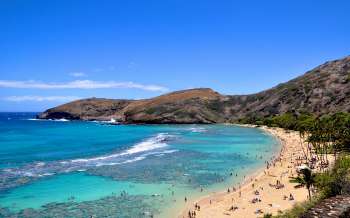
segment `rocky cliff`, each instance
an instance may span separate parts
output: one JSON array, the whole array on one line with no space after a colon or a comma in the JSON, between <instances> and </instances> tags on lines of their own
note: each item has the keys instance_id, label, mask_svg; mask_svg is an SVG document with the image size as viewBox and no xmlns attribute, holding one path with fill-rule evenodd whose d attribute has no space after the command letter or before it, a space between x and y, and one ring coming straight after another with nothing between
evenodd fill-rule
<instances>
[{"instance_id":1,"label":"rocky cliff","mask_svg":"<svg viewBox=\"0 0 350 218\"><path fill-rule=\"evenodd\" d=\"M222 95L208 88L193 89L174 92L150 99L140 100L121 100L93 98L80 100L68 103L48 110L37 116L42 119L58 119L63 118L70 119L93 120L107 120L114 119L120 122L127 123L220 123L238 119L243 117L258 116L269 116L289 112L299 113L302 112L308 112L316 114L322 114L343 111L350 112L350 56L343 59L327 62L297 78L272 88L255 94L245 95Z\"/></svg>"}]
</instances>

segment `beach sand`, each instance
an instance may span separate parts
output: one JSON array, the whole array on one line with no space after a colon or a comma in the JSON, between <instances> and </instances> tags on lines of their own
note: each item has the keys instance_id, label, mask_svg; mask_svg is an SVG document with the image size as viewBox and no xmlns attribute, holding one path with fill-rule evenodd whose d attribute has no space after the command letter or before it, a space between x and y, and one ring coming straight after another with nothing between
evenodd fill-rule
<instances>
[{"instance_id":1,"label":"beach sand","mask_svg":"<svg viewBox=\"0 0 350 218\"><path fill-rule=\"evenodd\" d=\"M234 192L232 187L226 187L231 189L229 194L227 190L220 193L213 193L196 201L188 202L185 208L178 217L188 217L189 210L197 212L195 217L204 218L237 217L241 218L262 217L264 213L271 213L275 215L280 211L284 211L293 207L295 203L304 201L308 199L307 188L295 188L296 183L290 183L290 177L297 175L296 170L296 164L302 162L297 159L303 156L302 146L306 147L305 143L301 144L299 133L294 131L286 131L280 128L275 128L259 127L276 137L282 142L282 147L280 152L271 163L269 169L266 167L258 171L253 175L249 175L242 184L241 186L236 186ZM278 189L270 185L275 185L278 179L284 187ZM251 203L254 198L261 199L255 203ZM196 203L200 206L200 210L195 210ZM289 199L291 193L294 200ZM262 213L255 213L260 209Z\"/></svg>"}]
</instances>

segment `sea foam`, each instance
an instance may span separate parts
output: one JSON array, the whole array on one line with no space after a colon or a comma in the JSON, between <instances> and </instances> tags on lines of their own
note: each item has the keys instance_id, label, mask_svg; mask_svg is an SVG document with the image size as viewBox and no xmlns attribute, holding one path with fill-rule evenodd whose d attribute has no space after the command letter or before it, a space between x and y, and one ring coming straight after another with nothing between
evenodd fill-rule
<instances>
[{"instance_id":1,"label":"sea foam","mask_svg":"<svg viewBox=\"0 0 350 218\"><path fill-rule=\"evenodd\" d=\"M65 173L77 171L84 171L90 168L104 166L111 166L116 165L133 163L137 161L140 161L151 155L168 154L178 151L176 150L163 150L168 146L167 142L175 136L164 133L159 133L159 134L138 143L126 150L116 153L108 155L95 157L91 158L84 158L69 160L59 161L45 162L38 162L24 166L25 167L15 168L3 169L3 172L8 175L16 176L23 177L21 176L30 177L39 177L48 176L59 173Z\"/></svg>"},{"instance_id":2,"label":"sea foam","mask_svg":"<svg viewBox=\"0 0 350 218\"><path fill-rule=\"evenodd\" d=\"M24 120L33 121L48 121L63 122L69 122L70 120L62 118L60 119L46 119L48 120L44 119L33 118L29 118Z\"/></svg>"},{"instance_id":3,"label":"sea foam","mask_svg":"<svg viewBox=\"0 0 350 218\"><path fill-rule=\"evenodd\" d=\"M200 133L207 132L207 129L206 129L202 127L193 127L188 129L190 130L190 131L194 133Z\"/></svg>"},{"instance_id":4,"label":"sea foam","mask_svg":"<svg viewBox=\"0 0 350 218\"><path fill-rule=\"evenodd\" d=\"M112 159L123 156L130 155L134 154L148 151L163 148L165 147L169 144L165 143L173 137L173 136L166 133L160 133L153 137L152 137L133 146L129 149L120 153L117 153L109 155L96 157L92 158L82 159L77 159L71 160L72 163L87 162L91 162L107 160Z\"/></svg>"}]
</instances>

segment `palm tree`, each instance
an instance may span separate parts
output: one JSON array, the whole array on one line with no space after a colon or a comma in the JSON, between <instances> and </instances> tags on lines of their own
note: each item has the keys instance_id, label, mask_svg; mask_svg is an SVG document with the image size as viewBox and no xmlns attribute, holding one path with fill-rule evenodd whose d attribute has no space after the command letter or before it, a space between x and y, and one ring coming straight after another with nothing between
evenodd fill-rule
<instances>
[{"instance_id":1,"label":"palm tree","mask_svg":"<svg viewBox=\"0 0 350 218\"><path fill-rule=\"evenodd\" d=\"M301 169L300 170L300 175L297 177L296 177L289 181L293 183L297 183L299 184L295 186L297 187L306 187L308 190L309 200L311 200L311 188L315 183L315 173L314 175L309 167L305 167Z\"/></svg>"},{"instance_id":2,"label":"palm tree","mask_svg":"<svg viewBox=\"0 0 350 218\"><path fill-rule=\"evenodd\" d=\"M315 121L314 117L307 115L301 115L298 122L297 123L297 131L299 132L300 140L300 145L305 157L306 161L308 162L311 160L312 156L312 154L310 144L308 141L306 150L304 150L304 144L310 136L310 132L312 128Z\"/></svg>"}]
</instances>

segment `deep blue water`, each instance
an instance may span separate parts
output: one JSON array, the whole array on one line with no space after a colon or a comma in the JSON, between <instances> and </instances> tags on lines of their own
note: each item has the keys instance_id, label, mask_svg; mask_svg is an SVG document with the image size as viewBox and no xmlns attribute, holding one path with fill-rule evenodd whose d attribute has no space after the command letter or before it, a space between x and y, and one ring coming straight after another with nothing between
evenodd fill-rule
<instances>
[{"instance_id":1,"label":"deep blue water","mask_svg":"<svg viewBox=\"0 0 350 218\"><path fill-rule=\"evenodd\" d=\"M84 217L93 215L111 217L149 217L151 213L157 217L165 217L182 207L184 197L193 198L231 186L242 180L244 175L264 165L265 161L270 159L279 148L278 142L273 137L258 129L240 127L229 125L107 125L102 123L73 121L50 121L34 120L35 113L0 113L0 208L0 216L10 217L20 216L35 217ZM204 188L204 192L199 191L200 186Z\"/></svg>"}]
</instances>

